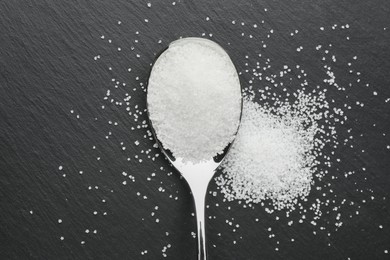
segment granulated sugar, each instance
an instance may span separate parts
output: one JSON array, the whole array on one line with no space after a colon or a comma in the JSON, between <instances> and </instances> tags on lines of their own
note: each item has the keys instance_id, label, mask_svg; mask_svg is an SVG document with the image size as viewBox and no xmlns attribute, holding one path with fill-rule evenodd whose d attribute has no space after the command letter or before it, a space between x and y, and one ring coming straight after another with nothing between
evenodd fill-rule
<instances>
[{"instance_id":1,"label":"granulated sugar","mask_svg":"<svg viewBox=\"0 0 390 260\"><path fill-rule=\"evenodd\" d=\"M196 163L200 161L209 159L222 152L226 145L232 141L237 129L241 110L241 98L239 80L234 66L229 57L221 47L209 40L194 38L186 38L172 43L169 47L159 58L153 67L149 81L148 90L148 107L151 121L158 137L165 149L169 149L175 157Z\"/></svg>"},{"instance_id":2,"label":"granulated sugar","mask_svg":"<svg viewBox=\"0 0 390 260\"><path fill-rule=\"evenodd\" d=\"M227 200L243 200L249 203L257 203L269 198L276 209L293 209L299 199L303 199L309 194L318 161L315 157L320 154L324 144L319 135L323 130L317 122L325 116L319 110L327 106L323 93L315 97L305 93L299 92L295 103L291 105L286 102L278 102L273 106L262 106L249 99L244 99L243 114L240 129L236 140L228 154L223 164L224 175L220 175L216 180L222 192Z\"/></svg>"},{"instance_id":3,"label":"granulated sugar","mask_svg":"<svg viewBox=\"0 0 390 260\"><path fill-rule=\"evenodd\" d=\"M374 74L356 52L356 42L348 24L324 24L316 29L289 26L276 28L266 19L241 21L239 17L223 18L209 13L197 20L201 26L193 34L216 39L235 54L244 95L252 95L245 102L239 135L225 161L223 172L217 178L219 190L212 184L209 188L207 210L207 222L216 228L209 233L214 237L210 244L217 254L226 249L243 250L243 243L261 243L261 250L251 253L252 258L272 258L268 250L273 246L276 253L275 258L310 247L309 240L315 246L324 244L339 257L340 236L334 237L334 232L356 230L352 235L359 235L360 229L355 223L369 223L362 229L360 245L366 236L378 237L388 232L386 219L373 217L366 213L379 214L375 205L387 205L388 195L376 186L378 165L390 149L388 130L376 113L387 111L390 99L381 87L366 81ZM67 247L76 242L86 248L99 241L103 243L113 241L106 228L114 209L118 209L118 199L126 196L127 208L137 213L129 216L134 224L134 235L140 230L149 230L160 244L138 243L128 258L159 258L176 256L187 245L186 238L196 238L195 229L177 232L187 219L181 213L177 216L181 221L172 221L172 212L188 211L188 191L160 153L148 122L145 95L148 75L145 69L139 69L138 65L152 63L151 48L158 52L179 33L166 35L164 29L159 36L154 29L155 21L151 15L140 18L150 20L145 28L134 28L134 34L129 36L129 27L134 21L114 22L115 30L97 36L101 49L91 59L95 61L99 70L107 70L106 79L96 88L102 99L99 113L90 115L76 105L69 107L69 117L76 123L102 130L102 135L91 135L91 150L76 167L63 158L54 169L60 178L78 185L89 194L76 199L88 206L85 224L75 231L75 236L67 236L64 231L52 233ZM201 137L191 137L190 132L211 130L212 117L204 113L211 105L193 97L176 104L194 107L197 111L169 111L177 118L188 116L186 121L167 123L163 132L168 136L170 123L175 132L172 136L188 143L184 146L173 145L186 156L194 151L200 139L211 140L210 132ZM177 85L166 87L165 100L159 99L162 105L169 105L179 95L186 97L191 89L177 83L187 78L181 73L192 69L189 63L181 68L162 67ZM218 69L213 61L213 65L197 67L200 80L206 81L222 82L223 64ZM75 220L73 215L55 213L52 220L60 227ZM225 105L215 88L222 85L217 84L200 92L216 94L215 106ZM386 244L374 243L378 245L375 255L388 254L389 248ZM194 46L188 55L205 55L201 46ZM211 30L220 26L225 25L229 32ZM145 10L152 10L158 6L145 3ZM39 211L31 207L29 216L34 217ZM316 41L306 41L309 31ZM162 126L164 118L165 111L158 116ZM359 252L350 246L354 259ZM348 259L348 250L342 250L343 258ZM210 150L216 144L201 147ZM185 61L184 55L175 59ZM287 39L289 44L278 45ZM376 39L383 41L385 34ZM203 27L202 23L216 27ZM178 124L186 131L179 131ZM188 118L198 121L189 123Z\"/></svg>"}]
</instances>

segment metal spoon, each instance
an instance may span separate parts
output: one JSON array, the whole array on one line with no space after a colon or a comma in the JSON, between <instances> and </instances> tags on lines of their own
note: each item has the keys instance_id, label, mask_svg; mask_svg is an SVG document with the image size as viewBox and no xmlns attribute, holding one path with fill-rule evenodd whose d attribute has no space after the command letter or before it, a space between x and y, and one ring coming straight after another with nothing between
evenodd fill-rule
<instances>
[{"instance_id":1,"label":"metal spoon","mask_svg":"<svg viewBox=\"0 0 390 260\"><path fill-rule=\"evenodd\" d=\"M170 150L164 148L157 135L154 129L152 119L150 122L152 132L161 150L172 165L178 170L188 183L194 199L196 212L197 224L198 252L198 260L207 260L206 245L205 220L205 198L208 185L214 174L217 168L221 163L233 142L227 143L223 153L214 157L209 159L209 160L194 164L186 161L185 158L175 158ZM180 41L188 41L201 42L213 45L213 47L220 49L220 51L224 51L221 46L214 42L203 38L185 38L173 42L169 45L175 44ZM241 114L242 110L242 96L241 98L241 105L240 116ZM168 46L157 58L165 51L170 47ZM150 105L147 101L147 107ZM241 87L239 83L237 87ZM238 119L241 120L241 115ZM237 126L240 124L237 121ZM235 134L237 134L238 128Z\"/></svg>"}]
</instances>

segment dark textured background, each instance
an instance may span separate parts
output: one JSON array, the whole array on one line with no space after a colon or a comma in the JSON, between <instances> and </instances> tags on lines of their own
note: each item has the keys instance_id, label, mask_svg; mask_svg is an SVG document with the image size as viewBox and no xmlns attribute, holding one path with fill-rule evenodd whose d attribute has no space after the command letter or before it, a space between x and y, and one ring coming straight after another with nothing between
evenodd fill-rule
<instances>
[{"instance_id":1,"label":"dark textured background","mask_svg":"<svg viewBox=\"0 0 390 260\"><path fill-rule=\"evenodd\" d=\"M320 58L313 48L318 44L334 44L338 58L358 56L354 69L361 72L362 82L369 82L372 88L357 87L347 89L348 105L360 100L366 104L363 108L356 107L348 112L349 119L345 128L352 128L354 149L340 148L338 152L343 161L332 168L333 176L350 169L357 171L351 178L333 182L334 193L340 198L355 202L354 206L343 208L343 225L336 233L329 214L324 216L324 223L328 222L327 231L313 235L313 226L309 224L287 226L286 218L281 212L279 221L275 221L275 214L265 213L262 207L244 208L236 202L223 202L221 195L209 196L207 214L214 217L207 222L210 259L349 259L388 259L383 250L390 250L390 204L387 197L390 189L390 153L385 145L390 145L389 104L383 101L390 96L390 1L359 1L329 0L317 1L183 1L151 1L152 7L148 8L145 1L1 1L0 8L0 259L162 259L163 246L172 245L167 251L167 259L196 259L196 241L190 233L196 229L191 198L185 183L176 175L166 176L172 170L164 159L126 162L126 158L150 147L154 143L142 141L140 146L134 146L134 140L142 140L146 130L129 131L136 123L120 108L109 105L102 100L113 77L128 84L118 92L129 92L141 82L145 82L154 57L165 45L181 36L200 36L203 32L213 34L212 38L226 48L240 71L245 70L245 55L260 53L272 58L274 66L299 63L306 68L313 82L321 80L321 66L314 62ZM130 102L144 108L145 95L138 90ZM123 186L122 170L136 176L136 182ZM332 24L350 24L349 32L331 31ZM328 93L341 107L345 102L337 91L330 89ZM241 77L244 87L248 86L249 74L242 73ZM301 45L311 50L299 55L295 49ZM226 220L241 225L234 233ZM347 68L336 63L333 68L336 73ZM254 39L241 37L241 32L254 34ZM121 123L115 129L106 122L110 120ZM337 83L347 85L350 79L341 77ZM145 180L153 171L158 175L150 182ZM269 40L265 37L271 28L276 32ZM300 33L293 39L288 35L298 28ZM85 229L98 230L97 234L85 234ZM267 40L267 49L261 49L261 40ZM119 142L126 142L126 151L121 150ZM269 238L269 226L277 238ZM109 130L113 132L111 139L104 139ZM255 22L260 26L254 33L252 26ZM97 62L92 58L99 54L103 57ZM114 46L122 46L122 52L116 52ZM348 219L357 209L360 215ZM159 186L167 190L163 193L158 191ZM149 250L145 256L141 256L142 250ZM209 190L217 190L213 182ZM107 36L105 42L100 39L101 35ZM325 32L318 30L322 26L327 28ZM132 73L124 71L130 65ZM135 51L130 50L131 45L137 46ZM379 96L372 96L373 88ZM114 44L106 43L109 37ZM247 26L238 25L242 20ZM156 215L161 222L155 223ZM103 111L102 104L108 105Z\"/></svg>"}]
</instances>

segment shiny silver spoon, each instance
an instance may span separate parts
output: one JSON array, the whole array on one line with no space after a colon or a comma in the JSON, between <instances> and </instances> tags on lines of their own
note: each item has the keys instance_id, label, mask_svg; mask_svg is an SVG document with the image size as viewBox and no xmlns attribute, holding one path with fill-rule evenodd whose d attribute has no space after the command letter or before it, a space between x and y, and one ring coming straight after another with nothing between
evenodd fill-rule
<instances>
[{"instance_id":1,"label":"shiny silver spoon","mask_svg":"<svg viewBox=\"0 0 390 260\"><path fill-rule=\"evenodd\" d=\"M217 168L221 163L228 151L233 141L227 142L223 153L201 162L193 164L182 158L175 158L170 150L164 148L153 126L153 121L150 116L149 108L148 111L152 132L160 148L170 162L181 174L187 182L192 192L195 204L197 223L198 253L198 260L207 260L206 245L205 220L205 198L208 185L214 174ZM221 52L227 55L224 49L215 42L201 38L184 38L173 42L159 55L156 61L163 55L166 50L174 44L180 44L186 41L191 41L209 45ZM236 131L234 134L234 139L237 133L241 117L242 107L241 87L239 81L238 75L234 67L235 76L237 79L237 86L240 90L239 92L241 103L239 109L240 109L239 114ZM147 97L147 107L151 106ZM153 77L153 67L152 70L150 77ZM234 66L231 61L231 66ZM148 90L148 96L149 94L149 88Z\"/></svg>"}]
</instances>

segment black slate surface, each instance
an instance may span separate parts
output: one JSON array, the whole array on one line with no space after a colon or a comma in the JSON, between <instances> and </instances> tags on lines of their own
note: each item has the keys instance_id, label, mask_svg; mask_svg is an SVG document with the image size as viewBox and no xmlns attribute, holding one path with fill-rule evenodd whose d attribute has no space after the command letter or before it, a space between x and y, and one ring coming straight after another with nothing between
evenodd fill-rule
<instances>
[{"instance_id":1,"label":"black slate surface","mask_svg":"<svg viewBox=\"0 0 390 260\"><path fill-rule=\"evenodd\" d=\"M164 259L164 250L168 259L196 259L196 242L191 233L195 231L192 201L187 186L161 156L153 162L140 152L149 149L154 143L144 139L146 129L130 130L147 118L144 113L137 124L122 108L102 99L110 88L119 101L127 92L132 96L131 107L145 108L145 95L138 83L146 83L153 57L171 41L180 37L205 35L222 45L229 53L240 71L243 87L249 86L250 74L245 72L248 62L253 67L259 54L272 59L271 73L285 64L304 66L312 83L321 84L325 71L314 46L331 44L339 62L332 64L338 84L346 87L344 94L330 87L327 95L339 106L351 105L346 125L340 127L340 139L348 138L345 129L352 129L354 148L342 147L335 156L342 159L330 168L333 176L352 170L356 173L349 178L329 179L338 200L343 197L354 205L342 208L343 226L336 229L331 209L324 209L323 224L327 230L320 231L309 223L289 225L284 213L267 214L259 204L247 209L236 202L225 203L221 194L207 197L207 214L213 217L207 221L209 258L217 259L389 259L390 241L389 187L390 183L390 137L390 103L385 101L390 97L390 2L385 0L363 1L328 0L322 1L175 1L150 1L151 7L147 6L147 1L0 1L0 259ZM123 171L134 176L137 182L124 185ZM353 70L362 73L358 76L348 75L348 61L354 61ZM264 80L252 85L256 89L269 84ZM320 196L321 192L313 191L310 198ZM115 89L115 81L127 84ZM349 30L341 30L339 26L349 24ZM135 155L145 158L142 163L137 162ZM215 183L211 183L210 190L217 191ZM296 30L300 31L293 38L289 35ZM356 105L357 101L365 103L364 107ZM266 38L272 28L275 33ZM119 122L116 127L108 121ZM138 146L134 144L137 139L142 143ZM303 45L301 53L295 50ZM121 150L121 141L127 149ZM154 172L156 176L146 180ZM330 28L337 23L337 29ZM353 87L346 86L353 81Z\"/></svg>"}]
</instances>

